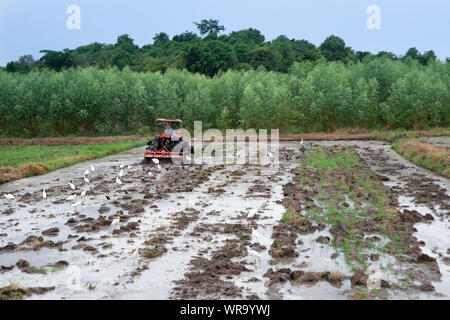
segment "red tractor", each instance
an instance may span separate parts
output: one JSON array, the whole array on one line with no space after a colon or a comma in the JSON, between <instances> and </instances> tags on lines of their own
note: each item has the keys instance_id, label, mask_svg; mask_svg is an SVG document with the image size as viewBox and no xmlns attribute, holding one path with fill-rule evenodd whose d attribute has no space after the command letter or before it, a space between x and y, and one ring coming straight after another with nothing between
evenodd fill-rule
<instances>
[{"instance_id":1,"label":"red tractor","mask_svg":"<svg viewBox=\"0 0 450 320\"><path fill-rule=\"evenodd\" d=\"M146 160L154 158L161 158L165 159L176 158L183 158L184 154L183 150L188 150L185 148L177 148L177 152L172 151L177 145L187 143L183 141L183 138L178 130L182 128L182 120L176 119L177 120L163 119L156 119L156 127L160 130L161 134L155 133L155 137L147 143L147 147L144 156Z\"/></svg>"}]
</instances>

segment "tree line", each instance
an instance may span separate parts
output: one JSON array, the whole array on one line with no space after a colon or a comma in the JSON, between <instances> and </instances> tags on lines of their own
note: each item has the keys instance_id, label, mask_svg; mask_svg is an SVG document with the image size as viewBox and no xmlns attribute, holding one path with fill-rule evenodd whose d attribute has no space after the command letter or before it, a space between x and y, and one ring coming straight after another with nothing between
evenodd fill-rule
<instances>
[{"instance_id":1,"label":"tree line","mask_svg":"<svg viewBox=\"0 0 450 320\"><path fill-rule=\"evenodd\" d=\"M306 40L290 39L282 34L273 41L267 41L260 31L253 28L222 34L225 29L217 20L207 19L195 23L199 33L188 31L176 35L171 38L164 32L156 34L153 38L153 43L138 47L129 35L125 34L119 36L115 44L93 43L79 47L73 50L65 49L60 51L42 50L43 56L37 61L30 55L21 56L17 61L10 61L6 66L6 71L11 72L27 73L35 69L49 69L59 71L70 68L94 66L101 69L116 67L120 70L126 67L135 72L159 72L163 73L170 69L186 70L212 77L220 71L224 72L230 69L237 70L248 70L262 68L268 71L287 73L295 62L316 62L322 59L329 61L339 61L346 64L371 61L376 58L385 57L393 61L410 59L418 61L422 65L427 65L436 60L436 54L431 50L421 53L415 48L409 49L404 56L399 57L391 52L382 51L375 54L365 51L356 51L346 45L345 41L339 37L331 35L318 47Z\"/></svg>"},{"instance_id":2,"label":"tree line","mask_svg":"<svg viewBox=\"0 0 450 320\"><path fill-rule=\"evenodd\" d=\"M294 61L286 73L267 71L263 68L220 72L213 77L204 74L169 68L164 72L137 72L127 65L122 69L116 66L107 68L93 66L54 70L50 68L38 68L25 73L0 71L0 135L21 137L82 135L110 135L143 132L148 133L156 118L162 117L183 119L187 128L192 128L194 120L203 120L203 128L280 128L282 132L332 131L341 127L384 128L411 128L420 129L435 126L448 126L450 115L450 64L439 61L432 61L424 65L416 59L394 60L384 56L366 60L361 63L351 63L340 61L328 61L323 57L316 60Z\"/></svg>"}]
</instances>

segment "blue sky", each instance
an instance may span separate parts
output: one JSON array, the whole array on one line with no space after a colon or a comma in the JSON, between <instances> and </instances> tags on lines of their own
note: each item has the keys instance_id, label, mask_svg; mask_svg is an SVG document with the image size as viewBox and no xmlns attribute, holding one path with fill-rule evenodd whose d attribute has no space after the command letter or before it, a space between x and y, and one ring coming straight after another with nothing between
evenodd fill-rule
<instances>
[{"instance_id":1,"label":"blue sky","mask_svg":"<svg viewBox=\"0 0 450 320\"><path fill-rule=\"evenodd\" d=\"M93 42L115 43L118 35L128 33L139 46L150 43L155 33L163 31L172 36L187 30L196 31L192 22L207 18L218 19L226 28L225 33L251 27L257 28L266 36L266 40L271 40L281 34L298 39L306 39L319 46L330 33L340 36L354 49L375 52L383 50L403 55L409 47L416 47L421 51L433 49L440 58L450 57L450 0L318 0L314 1L288 0L158 0L0 0L0 65L4 66L8 61L17 60L20 55L31 54L38 59L40 49L60 50L64 48L72 48ZM381 9L381 30L370 30L365 26L368 15L365 11L369 5L378 5ZM81 10L81 30L68 30L65 22L69 16L66 12L68 5L78 5Z\"/></svg>"}]
</instances>

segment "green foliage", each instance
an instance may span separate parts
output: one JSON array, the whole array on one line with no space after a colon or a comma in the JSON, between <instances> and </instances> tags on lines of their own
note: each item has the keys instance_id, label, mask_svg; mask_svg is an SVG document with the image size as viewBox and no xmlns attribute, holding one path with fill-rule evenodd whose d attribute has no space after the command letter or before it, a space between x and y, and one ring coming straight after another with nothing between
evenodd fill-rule
<instances>
[{"instance_id":1,"label":"green foliage","mask_svg":"<svg viewBox=\"0 0 450 320\"><path fill-rule=\"evenodd\" d=\"M137 73L126 67L122 70L115 68L101 69L97 67L74 68L57 72L38 68L26 74L0 71L0 136L23 136L112 135L136 132L147 125L151 130L157 117L184 119L186 128L191 129L195 120L203 120L203 128L278 128L283 131L295 128L296 132L331 131L343 127L379 128L384 127L409 129L448 126L450 115L450 80L448 76L450 65L436 61L423 67L418 61L375 58L364 63L346 64L340 62L314 61L294 62L287 73L269 72L263 69L252 70L244 63L240 64L241 71L228 70L237 63L232 57L233 47L218 40L208 40L186 54L194 55L188 69L196 73L168 68L164 74L157 72ZM120 41L124 51L134 49L129 41ZM97 46L91 46L86 52L95 51ZM214 56L220 56L219 61L212 61ZM223 72L213 76L219 69ZM152 60L155 64L164 62ZM209 77L198 73L207 73Z\"/></svg>"},{"instance_id":2,"label":"green foliage","mask_svg":"<svg viewBox=\"0 0 450 320\"><path fill-rule=\"evenodd\" d=\"M218 20L204 19L197 23L195 22L201 36L189 31L176 35L170 40L168 34L163 32L156 34L153 38L153 43L138 47L129 35L125 34L119 36L115 44L105 44L96 42L73 49L65 49L61 51L42 50L43 56L36 62L31 55L23 56L17 61L11 61L6 66L6 71L14 73L27 73L37 69L51 69L57 71L74 67L84 67L94 66L102 69L117 67L120 71L126 67L133 71L166 73L168 69L183 69L213 77L220 72L230 69L239 70L260 69L288 73L296 62L302 63L306 61L317 63L322 60L333 62L342 62L349 65L358 62L364 65L372 63L368 68L360 67L361 71L372 71L367 74L360 73L366 80L375 77L381 89L380 98L385 103L392 85L397 79L398 65L391 71L392 64L380 64L376 58L384 58L391 61L401 60L407 65L432 65L437 59L435 53L431 50L421 53L415 48L410 48L404 57L398 57L392 52L382 51L375 55L369 52L355 51L346 45L343 39L334 35L327 37L319 48L306 40L290 39L282 34L272 41L268 41L258 29L250 28L232 32L228 34L219 34L226 29ZM381 80L373 74L379 74ZM381 82L386 80L386 85Z\"/></svg>"},{"instance_id":3,"label":"green foliage","mask_svg":"<svg viewBox=\"0 0 450 320\"><path fill-rule=\"evenodd\" d=\"M347 59L352 53L350 48L346 46L345 41L341 38L334 35L330 35L320 46L320 49L324 57L329 61L346 61Z\"/></svg>"},{"instance_id":4,"label":"green foliage","mask_svg":"<svg viewBox=\"0 0 450 320\"><path fill-rule=\"evenodd\" d=\"M201 35L203 35L211 33L217 34L220 32L225 30L224 26L219 25L219 21L218 20L208 19L210 20L203 19L200 23L194 22L194 23L197 27Z\"/></svg>"},{"instance_id":5,"label":"green foliage","mask_svg":"<svg viewBox=\"0 0 450 320\"><path fill-rule=\"evenodd\" d=\"M217 40L211 40L209 41L192 45L187 52L186 57L186 68L191 72L204 74L210 76L214 76L219 71L226 71L236 65L237 61L232 46Z\"/></svg>"}]
</instances>

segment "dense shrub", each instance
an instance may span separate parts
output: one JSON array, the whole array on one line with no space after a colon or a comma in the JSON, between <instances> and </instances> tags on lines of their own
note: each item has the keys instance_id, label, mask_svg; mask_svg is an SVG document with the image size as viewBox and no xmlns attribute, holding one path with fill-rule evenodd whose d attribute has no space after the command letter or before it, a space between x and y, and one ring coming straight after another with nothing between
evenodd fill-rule
<instances>
[{"instance_id":1,"label":"dense shrub","mask_svg":"<svg viewBox=\"0 0 450 320\"><path fill-rule=\"evenodd\" d=\"M194 120L202 120L204 128L279 128L283 131L294 131L334 130L340 127L357 127L371 128L384 127L423 128L431 126L445 126L449 124L450 108L450 64L436 62L423 66L413 61L394 61L384 58L377 58L364 63L346 64L326 61L294 63L288 73L268 72L264 70L232 71L221 73L212 78L182 70L169 69L166 73L139 73L128 70L88 68L63 70L59 72L41 70L25 74L0 72L0 136L11 136L106 135L137 132L141 128L147 126L151 128L156 118L161 117L184 119L186 128L192 128Z\"/></svg>"}]
</instances>

